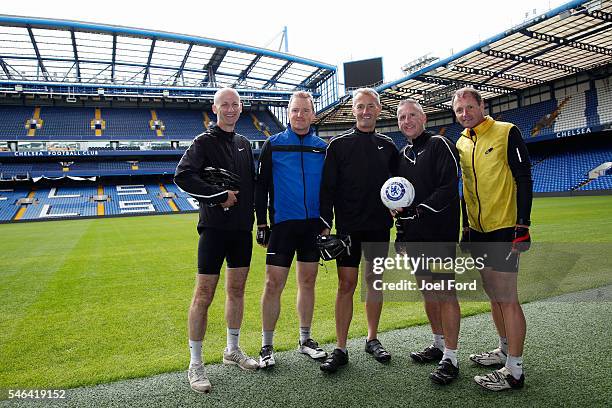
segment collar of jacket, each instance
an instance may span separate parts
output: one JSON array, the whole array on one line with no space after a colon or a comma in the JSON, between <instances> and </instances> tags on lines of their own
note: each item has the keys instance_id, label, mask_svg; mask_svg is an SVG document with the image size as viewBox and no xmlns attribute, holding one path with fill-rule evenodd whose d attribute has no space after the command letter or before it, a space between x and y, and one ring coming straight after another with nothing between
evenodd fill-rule
<instances>
[{"instance_id":1,"label":"collar of jacket","mask_svg":"<svg viewBox=\"0 0 612 408\"><path fill-rule=\"evenodd\" d=\"M376 129L370 132L360 131L362 130L358 129L356 125L353 128L355 132L355 133L367 135L374 135L376 133Z\"/></svg>"},{"instance_id":2,"label":"collar of jacket","mask_svg":"<svg viewBox=\"0 0 612 408\"><path fill-rule=\"evenodd\" d=\"M215 135L215 136L224 137L229 138L227 139L232 139L235 134L235 132L227 132L222 129L217 125L216 125L211 128L211 133Z\"/></svg>"},{"instance_id":3,"label":"collar of jacket","mask_svg":"<svg viewBox=\"0 0 612 408\"><path fill-rule=\"evenodd\" d=\"M424 145L431 137L432 133L426 130L424 130L417 138L413 140L408 142L408 146L409 146L413 149L417 149Z\"/></svg>"},{"instance_id":4,"label":"collar of jacket","mask_svg":"<svg viewBox=\"0 0 612 408\"><path fill-rule=\"evenodd\" d=\"M311 126L309 129L308 133L304 135L300 135L294 132L292 128L290 122L287 126L286 130L290 135L294 135L299 138L302 139L303 139L314 134L314 130Z\"/></svg>"},{"instance_id":5,"label":"collar of jacket","mask_svg":"<svg viewBox=\"0 0 612 408\"><path fill-rule=\"evenodd\" d=\"M488 115L484 117L484 121L479 124L475 127L471 129L465 128L461 135L473 140L473 136L471 134L479 138L482 134L486 133L495 122L495 120ZM470 130L474 132L472 134Z\"/></svg>"}]
</instances>

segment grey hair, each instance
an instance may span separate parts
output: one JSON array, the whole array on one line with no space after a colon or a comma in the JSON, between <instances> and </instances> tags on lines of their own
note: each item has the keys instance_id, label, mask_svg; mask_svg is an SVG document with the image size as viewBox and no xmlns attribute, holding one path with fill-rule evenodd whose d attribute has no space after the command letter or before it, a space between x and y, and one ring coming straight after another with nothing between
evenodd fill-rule
<instances>
[{"instance_id":1,"label":"grey hair","mask_svg":"<svg viewBox=\"0 0 612 408\"><path fill-rule=\"evenodd\" d=\"M410 104L414 105L421 114L425 115L425 113L422 106L421 105L418 101L414 99L408 98L409 99L404 99L399 102L397 110L398 111L402 106Z\"/></svg>"}]
</instances>

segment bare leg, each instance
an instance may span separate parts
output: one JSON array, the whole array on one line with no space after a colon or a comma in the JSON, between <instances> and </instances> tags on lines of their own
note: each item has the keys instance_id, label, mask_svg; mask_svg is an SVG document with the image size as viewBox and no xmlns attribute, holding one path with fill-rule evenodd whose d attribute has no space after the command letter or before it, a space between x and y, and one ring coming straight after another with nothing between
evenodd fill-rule
<instances>
[{"instance_id":1,"label":"bare leg","mask_svg":"<svg viewBox=\"0 0 612 408\"><path fill-rule=\"evenodd\" d=\"M358 276L358 268L350 267L338 267L338 274L339 280L335 312L336 326L337 346L340 348L346 348L348 332L353 313L353 295L357 284Z\"/></svg>"},{"instance_id":2,"label":"bare leg","mask_svg":"<svg viewBox=\"0 0 612 408\"><path fill-rule=\"evenodd\" d=\"M188 315L189 340L202 341L204 337L207 325L207 315L208 309L213 300L217 284L219 279L219 275L196 274L196 283L193 296Z\"/></svg>"},{"instance_id":3,"label":"bare leg","mask_svg":"<svg viewBox=\"0 0 612 408\"><path fill-rule=\"evenodd\" d=\"M248 266L240 268L227 268L225 281L226 287L225 317L228 328L232 328L237 329L241 327L244 307L244 295L245 285L249 270Z\"/></svg>"},{"instance_id":4,"label":"bare leg","mask_svg":"<svg viewBox=\"0 0 612 408\"><path fill-rule=\"evenodd\" d=\"M506 333L502 311L498 304L499 303L493 299L496 299L495 289L493 286L494 277L493 274L498 273L488 267L480 271L485 291L490 299L492 317L497 331L500 337L506 337Z\"/></svg>"},{"instance_id":5,"label":"bare leg","mask_svg":"<svg viewBox=\"0 0 612 408\"><path fill-rule=\"evenodd\" d=\"M453 350L458 349L458 338L460 326L460 307L454 290L445 291L438 294L438 300L440 313L440 317L442 325L446 348Z\"/></svg>"},{"instance_id":6,"label":"bare leg","mask_svg":"<svg viewBox=\"0 0 612 408\"><path fill-rule=\"evenodd\" d=\"M315 295L315 286L318 269L318 262L297 262L297 281L298 287L297 298L297 302L296 306L300 323L300 327L311 327L314 309Z\"/></svg>"},{"instance_id":7,"label":"bare leg","mask_svg":"<svg viewBox=\"0 0 612 408\"><path fill-rule=\"evenodd\" d=\"M526 323L522 308L518 300L517 285L517 273L509 272L500 272L491 270L487 273L483 271L483 279L488 294L491 299L492 304L495 303L495 309L499 311L498 316L501 321L501 330L496 320L496 325L501 336L507 337L508 341L508 351L510 355L517 356L521 356L523 352L524 341L526 334Z\"/></svg>"},{"instance_id":8,"label":"bare leg","mask_svg":"<svg viewBox=\"0 0 612 408\"><path fill-rule=\"evenodd\" d=\"M275 327L280 314L280 300L282 292L285 286L289 270L290 268L272 265L266 265L266 280L263 294L261 299L262 315L262 325L264 331L273 331Z\"/></svg>"},{"instance_id":9,"label":"bare leg","mask_svg":"<svg viewBox=\"0 0 612 408\"><path fill-rule=\"evenodd\" d=\"M432 333L441 335L443 332L442 322L440 314L440 303L436 299L435 294L431 291L421 291L423 296L424 304L424 308L432 329ZM422 281L431 282L431 278L427 277L423 277L417 276L417 285L422 288Z\"/></svg>"},{"instance_id":10,"label":"bare leg","mask_svg":"<svg viewBox=\"0 0 612 408\"><path fill-rule=\"evenodd\" d=\"M377 338L379 323L383 305L383 291L374 289L374 281L378 279L382 279L382 275L374 274L372 270L372 262L368 261L364 261L364 276L367 286L365 307L368 329L367 341L372 340Z\"/></svg>"}]
</instances>

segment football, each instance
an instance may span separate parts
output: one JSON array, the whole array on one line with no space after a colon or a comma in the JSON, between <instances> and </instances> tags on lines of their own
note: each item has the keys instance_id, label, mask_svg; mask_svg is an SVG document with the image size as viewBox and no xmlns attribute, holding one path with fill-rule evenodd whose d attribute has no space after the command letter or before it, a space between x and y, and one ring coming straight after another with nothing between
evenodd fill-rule
<instances>
[{"instance_id":1,"label":"football","mask_svg":"<svg viewBox=\"0 0 612 408\"><path fill-rule=\"evenodd\" d=\"M404 207L410 206L414 198L415 193L413 185L406 179L402 177L392 177L385 182L382 187L380 193L381 199L384 205L390 209L393 210Z\"/></svg>"}]
</instances>

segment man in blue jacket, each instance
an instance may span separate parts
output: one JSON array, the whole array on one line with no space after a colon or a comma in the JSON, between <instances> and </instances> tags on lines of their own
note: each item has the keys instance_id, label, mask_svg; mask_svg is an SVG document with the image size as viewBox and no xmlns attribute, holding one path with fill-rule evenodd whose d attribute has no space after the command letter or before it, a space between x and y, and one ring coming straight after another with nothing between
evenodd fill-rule
<instances>
[{"instance_id":1,"label":"man in blue jacket","mask_svg":"<svg viewBox=\"0 0 612 408\"><path fill-rule=\"evenodd\" d=\"M298 284L297 307L300 324L298 351L315 359L325 358L326 354L311 337L311 325L314 308L315 284L318 268L319 253L316 246L316 237L324 230L319 218L319 193L326 143L315 135L311 125L315 118L314 100L311 94L300 90L292 95L288 108L290 124L285 131L272 136L265 142L260 155L255 197L258 229L257 244L267 247L266 266L266 280L261 302L262 308L262 345L259 362L260 368L274 367L273 339L275 327L280 313L280 299L294 255L297 252L297 280ZM266 210L269 210L270 222L268 224Z\"/></svg>"}]
</instances>

